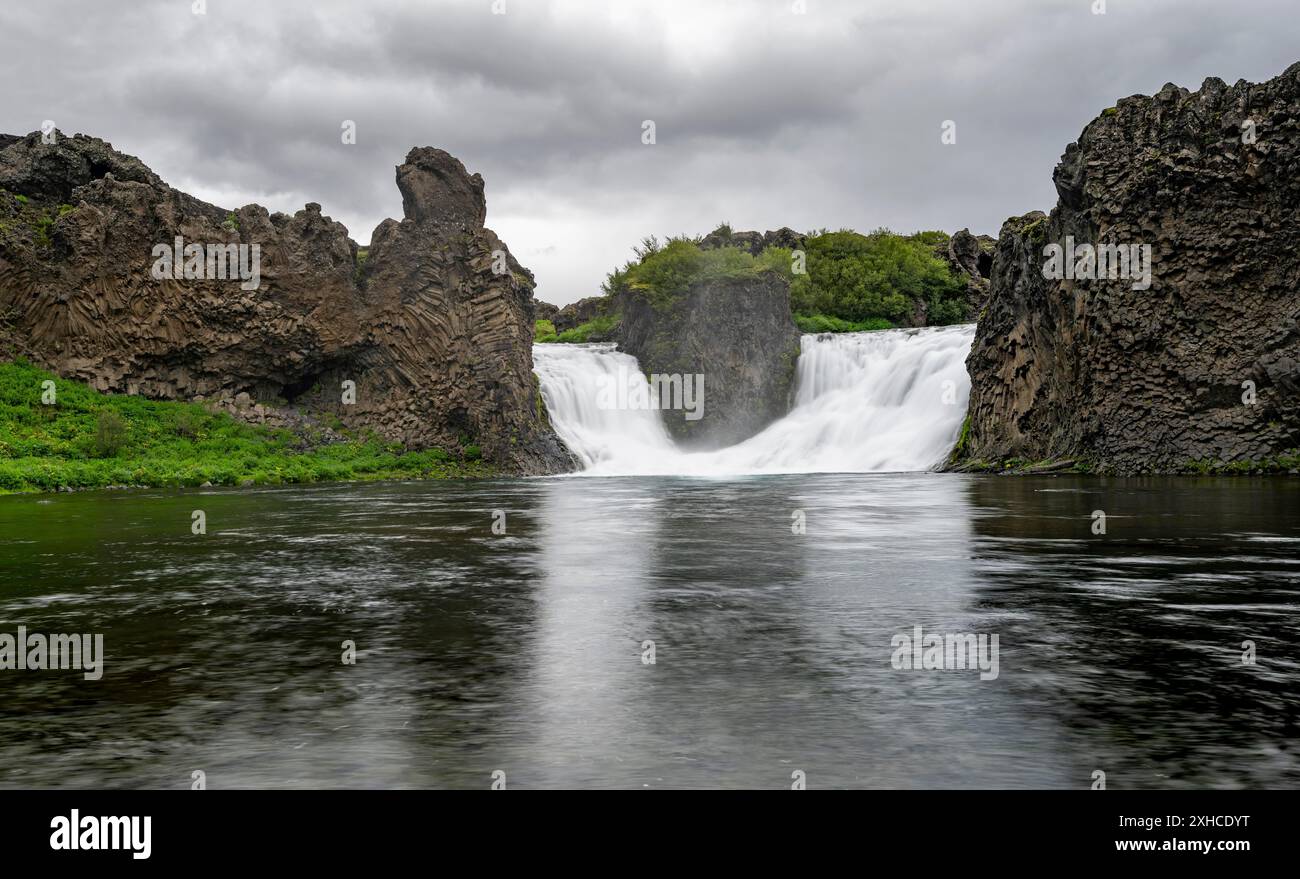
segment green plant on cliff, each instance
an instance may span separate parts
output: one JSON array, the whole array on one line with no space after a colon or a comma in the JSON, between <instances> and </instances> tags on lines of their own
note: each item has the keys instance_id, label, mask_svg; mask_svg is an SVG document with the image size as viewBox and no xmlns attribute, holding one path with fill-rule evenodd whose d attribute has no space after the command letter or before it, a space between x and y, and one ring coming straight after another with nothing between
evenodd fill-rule
<instances>
[{"instance_id":1,"label":"green plant on cliff","mask_svg":"<svg viewBox=\"0 0 1300 879\"><path fill-rule=\"evenodd\" d=\"M881 228L868 235L845 231L821 234L805 240L806 273L795 274L791 288L792 308L796 314L812 316L822 315L852 322L881 319L893 322L905 322L921 301L927 306L927 323L939 325L964 321L966 286L934 252L935 245L946 238L943 233L923 232L904 237Z\"/></svg>"},{"instance_id":2,"label":"green plant on cliff","mask_svg":"<svg viewBox=\"0 0 1300 879\"><path fill-rule=\"evenodd\" d=\"M590 340L593 335L607 337L618 324L620 319L618 315L604 315L558 334L552 341L567 343L584 343Z\"/></svg>"},{"instance_id":3,"label":"green plant on cliff","mask_svg":"<svg viewBox=\"0 0 1300 879\"><path fill-rule=\"evenodd\" d=\"M545 343L557 341L557 330L552 321L544 319L537 319L534 324L534 343Z\"/></svg>"},{"instance_id":4,"label":"green plant on cliff","mask_svg":"<svg viewBox=\"0 0 1300 879\"><path fill-rule=\"evenodd\" d=\"M969 443L970 421L969 413L963 420L958 439L949 457L949 462L957 462L966 457L967 449Z\"/></svg>"},{"instance_id":5,"label":"green plant on cliff","mask_svg":"<svg viewBox=\"0 0 1300 879\"><path fill-rule=\"evenodd\" d=\"M368 256L368 248L357 248L356 259L354 274L354 281L360 286L364 280L364 271Z\"/></svg>"},{"instance_id":6,"label":"green plant on cliff","mask_svg":"<svg viewBox=\"0 0 1300 879\"><path fill-rule=\"evenodd\" d=\"M849 321L826 315L801 315L795 314L794 321L803 333L834 333L875 331L893 328L894 324L889 320L882 318L871 318L861 321Z\"/></svg>"},{"instance_id":7,"label":"green plant on cliff","mask_svg":"<svg viewBox=\"0 0 1300 879\"><path fill-rule=\"evenodd\" d=\"M50 247L52 243L51 231L55 221L54 217L43 215L37 218L33 226L34 232L34 242L39 247Z\"/></svg>"},{"instance_id":8,"label":"green plant on cliff","mask_svg":"<svg viewBox=\"0 0 1300 879\"><path fill-rule=\"evenodd\" d=\"M668 307L694 284L718 280L756 277L766 272L776 272L788 278L791 274L791 252L782 248L769 248L757 257L738 247L728 246L703 250L694 239L680 237L669 239L663 246L637 248L639 260L628 262L625 266L610 273L601 288L608 294L627 289L643 293L656 308Z\"/></svg>"},{"instance_id":9,"label":"green plant on cliff","mask_svg":"<svg viewBox=\"0 0 1300 879\"><path fill-rule=\"evenodd\" d=\"M472 458L472 449L465 447L463 462L439 449L411 452L373 437L357 438L325 445L314 444L302 434L241 423L197 404L151 401L135 396L102 394L83 384L60 379L21 360L0 365L0 492L52 490L63 486L89 488L111 485L172 486L267 484L382 478L438 478L491 475L493 468ZM44 381L54 381L55 404L43 404Z\"/></svg>"}]
</instances>

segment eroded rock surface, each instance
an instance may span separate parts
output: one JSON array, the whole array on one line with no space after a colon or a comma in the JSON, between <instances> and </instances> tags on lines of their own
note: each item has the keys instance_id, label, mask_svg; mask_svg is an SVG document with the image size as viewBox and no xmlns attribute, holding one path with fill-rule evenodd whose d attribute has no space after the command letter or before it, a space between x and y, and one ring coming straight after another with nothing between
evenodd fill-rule
<instances>
[{"instance_id":1,"label":"eroded rock surface","mask_svg":"<svg viewBox=\"0 0 1300 879\"><path fill-rule=\"evenodd\" d=\"M615 309L622 317L616 333L620 349L636 357L642 372L666 375L704 375L703 417L688 421L681 411L664 411L664 424L678 441L689 448L714 448L734 444L755 434L788 412L801 336L791 317L788 282L770 271L754 277L697 283L669 306L656 307L648 297L638 291L623 291L616 295Z\"/></svg>"},{"instance_id":2,"label":"eroded rock surface","mask_svg":"<svg viewBox=\"0 0 1300 879\"><path fill-rule=\"evenodd\" d=\"M311 204L290 216L252 204L229 212L169 187L136 158L119 153L104 141L80 135L43 143L38 133L0 141L0 344L66 377L84 380L100 390L179 400L232 401L242 394L264 404L259 416L287 407L415 448L479 446L484 457L511 472L541 473L571 468L571 457L547 425L531 366L533 278L484 224L483 180L441 149L415 148L396 172L405 218L385 221L376 230L364 261L346 229ZM187 244L260 247L260 286L245 290L240 278L184 277L154 279L155 245L171 245L178 235ZM344 405L344 382L355 382L355 404ZM228 406L238 415L251 406Z\"/></svg>"},{"instance_id":3,"label":"eroded rock surface","mask_svg":"<svg viewBox=\"0 0 1300 879\"><path fill-rule=\"evenodd\" d=\"M1011 219L1003 226L995 254L988 302L967 364L972 378L968 435L956 458L964 465L1003 461L1040 462L1074 460L1093 469L1116 472L1179 471L1215 463L1268 461L1300 445L1300 220L1300 69L1300 63L1262 85L1207 79L1198 92L1168 84L1155 95L1125 98L1086 127L1077 143L1069 145L1054 175L1059 201L1049 216L1037 213ZM1077 244L1151 247L1151 286L1141 290L1141 277L1050 279L1044 275L1047 244L1066 244L1069 235Z\"/></svg>"}]
</instances>

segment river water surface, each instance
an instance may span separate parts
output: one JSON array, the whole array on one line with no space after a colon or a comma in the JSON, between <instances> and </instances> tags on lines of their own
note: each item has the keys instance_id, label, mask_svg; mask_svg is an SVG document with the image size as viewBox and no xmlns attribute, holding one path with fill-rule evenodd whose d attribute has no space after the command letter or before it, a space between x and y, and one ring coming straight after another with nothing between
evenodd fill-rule
<instances>
[{"instance_id":1,"label":"river water surface","mask_svg":"<svg viewBox=\"0 0 1300 879\"><path fill-rule=\"evenodd\" d=\"M0 632L103 632L107 660L99 682L72 671L0 670L0 786L187 787L198 769L211 787L488 787L499 769L510 787L787 787L798 770L816 787L1089 787L1100 769L1110 788L1279 787L1300 785L1300 480L1011 478L918 473L687 478L659 476L325 486L255 490L93 492L0 498ZM927 631L998 634L1000 674L894 668L890 638L920 625ZM191 535L192 510L206 511L208 534ZM342 641L357 643L356 665L342 664ZM1093 534L1093 510L1107 512L1106 535ZM1255 642L1256 664L1243 663L1242 641ZM493 510L505 511L505 534L493 534ZM807 533L791 533L801 510Z\"/></svg>"}]
</instances>

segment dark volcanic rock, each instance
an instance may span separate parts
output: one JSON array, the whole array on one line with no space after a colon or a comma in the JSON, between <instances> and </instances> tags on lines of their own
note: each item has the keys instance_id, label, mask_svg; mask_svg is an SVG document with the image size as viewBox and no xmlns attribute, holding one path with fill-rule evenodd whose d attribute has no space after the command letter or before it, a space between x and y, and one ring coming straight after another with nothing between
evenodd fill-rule
<instances>
[{"instance_id":1,"label":"dark volcanic rock","mask_svg":"<svg viewBox=\"0 0 1300 879\"><path fill-rule=\"evenodd\" d=\"M1153 97L1128 97L1088 125L1077 143L1069 145L1054 175L1060 201L1050 215L1034 214L1007 221L998 240L988 304L967 363L972 379L969 431L959 462L1075 459L1109 472L1180 471L1197 461L1261 461L1300 445L1300 257L1300 225L1294 208L1300 200L1300 63L1276 79L1257 85L1208 79L1197 93L1168 84ZM1068 235L1078 244L1150 245L1153 268L1150 289L1134 289L1134 279L1045 279L1046 245L1065 244Z\"/></svg>"},{"instance_id":2,"label":"dark volcanic rock","mask_svg":"<svg viewBox=\"0 0 1300 879\"><path fill-rule=\"evenodd\" d=\"M986 302L989 288L996 240L986 235L975 236L967 229L963 229L951 236L946 247L937 252L940 257L947 260L954 274L965 277L967 287L967 298L969 318L974 320Z\"/></svg>"},{"instance_id":3,"label":"dark volcanic rock","mask_svg":"<svg viewBox=\"0 0 1300 879\"><path fill-rule=\"evenodd\" d=\"M664 375L704 375L703 417L689 422L680 411L663 411L666 428L680 442L692 448L717 448L748 438L788 411L801 335L791 319L788 282L773 272L756 277L699 283L674 302L656 307L644 294L633 290L617 293L615 308L622 315L617 335L620 349L636 357L642 372Z\"/></svg>"},{"instance_id":4,"label":"dark volcanic rock","mask_svg":"<svg viewBox=\"0 0 1300 879\"><path fill-rule=\"evenodd\" d=\"M549 320L553 323L559 311L558 307L551 303L538 300L534 300L534 320Z\"/></svg>"},{"instance_id":5,"label":"dark volcanic rock","mask_svg":"<svg viewBox=\"0 0 1300 879\"><path fill-rule=\"evenodd\" d=\"M275 405L226 407L264 423L270 410L289 406L417 448L478 444L487 459L512 472L541 473L570 468L571 458L539 413L539 396L531 370L532 278L483 224L483 181L442 150L415 148L396 172L407 217L379 225L364 263L344 227L310 204L290 217L252 204L230 212L171 189L138 160L82 134L45 145L35 133L0 148L0 318L0 345L98 389L166 399L258 400ZM198 245L257 245L260 249L260 287L244 290L239 279L152 277L155 245L171 246L176 236ZM342 384L356 382L356 403L344 406Z\"/></svg>"},{"instance_id":6,"label":"dark volcanic rock","mask_svg":"<svg viewBox=\"0 0 1300 879\"><path fill-rule=\"evenodd\" d=\"M565 306L559 310L553 320L558 332L563 332L577 327L609 313L613 303L608 296L596 296L582 299ZM606 341L606 339L593 337L588 341Z\"/></svg>"},{"instance_id":7,"label":"dark volcanic rock","mask_svg":"<svg viewBox=\"0 0 1300 879\"><path fill-rule=\"evenodd\" d=\"M996 246L996 239L986 235L977 236L970 233L969 229L961 229L950 238L944 255L954 268L976 280L987 280L991 278L993 250Z\"/></svg>"},{"instance_id":8,"label":"dark volcanic rock","mask_svg":"<svg viewBox=\"0 0 1300 879\"><path fill-rule=\"evenodd\" d=\"M768 247L776 246L791 249L802 248L805 238L787 227L763 233L755 231L733 231L725 226L721 226L699 240L699 246L703 249L713 249L729 246L739 247L756 256Z\"/></svg>"},{"instance_id":9,"label":"dark volcanic rock","mask_svg":"<svg viewBox=\"0 0 1300 879\"><path fill-rule=\"evenodd\" d=\"M483 178L478 174L470 175L459 160L442 150L430 147L421 147L410 150L404 164L397 168L397 185L402 195L404 217L417 223L431 222L473 229L482 228L486 218L486 207Z\"/></svg>"}]
</instances>

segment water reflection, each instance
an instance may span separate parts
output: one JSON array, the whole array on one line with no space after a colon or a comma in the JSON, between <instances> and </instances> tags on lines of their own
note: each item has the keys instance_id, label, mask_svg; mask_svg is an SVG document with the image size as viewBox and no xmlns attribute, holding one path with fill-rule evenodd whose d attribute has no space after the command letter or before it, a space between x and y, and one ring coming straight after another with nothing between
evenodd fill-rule
<instances>
[{"instance_id":1,"label":"water reflection","mask_svg":"<svg viewBox=\"0 0 1300 879\"><path fill-rule=\"evenodd\" d=\"M1300 757L1297 753L1297 704L1300 573L1300 485L1294 480L1096 479L974 479L967 484L972 507L977 510L975 569L986 610L1004 616L1006 636L1025 656L1022 672L1010 677L1028 715L1055 719L1078 778L1102 768L1110 786L1285 787L1300 781ZM1257 665L1242 664L1242 642L1256 643ZM1106 535L1093 534L1092 513L1106 512Z\"/></svg>"},{"instance_id":2,"label":"water reflection","mask_svg":"<svg viewBox=\"0 0 1300 879\"><path fill-rule=\"evenodd\" d=\"M0 785L187 787L194 768L206 771L210 786L487 787L498 768L514 787L783 787L802 769L811 787L1088 787L1093 769L1106 770L1110 787L1293 786L1300 778L1296 749L1300 574L1300 483L1295 480L1101 480L873 474L702 479L646 478L363 485L248 491L105 493L0 498L0 631L104 632L107 666L99 683L65 672L0 671ZM990 682L962 672L903 672L890 666L890 637L920 624L930 631L1000 634L1001 676ZM190 510L205 509L209 534L190 535ZM1241 641L1256 642L1258 665L1241 664ZM357 665L341 663L342 641L357 642ZM1092 534L1092 511L1107 512L1107 534ZM506 534L492 534L493 510L506 512ZM655 664L642 664L644 640L655 641ZM806 517L806 534L791 533L796 510Z\"/></svg>"}]
</instances>

